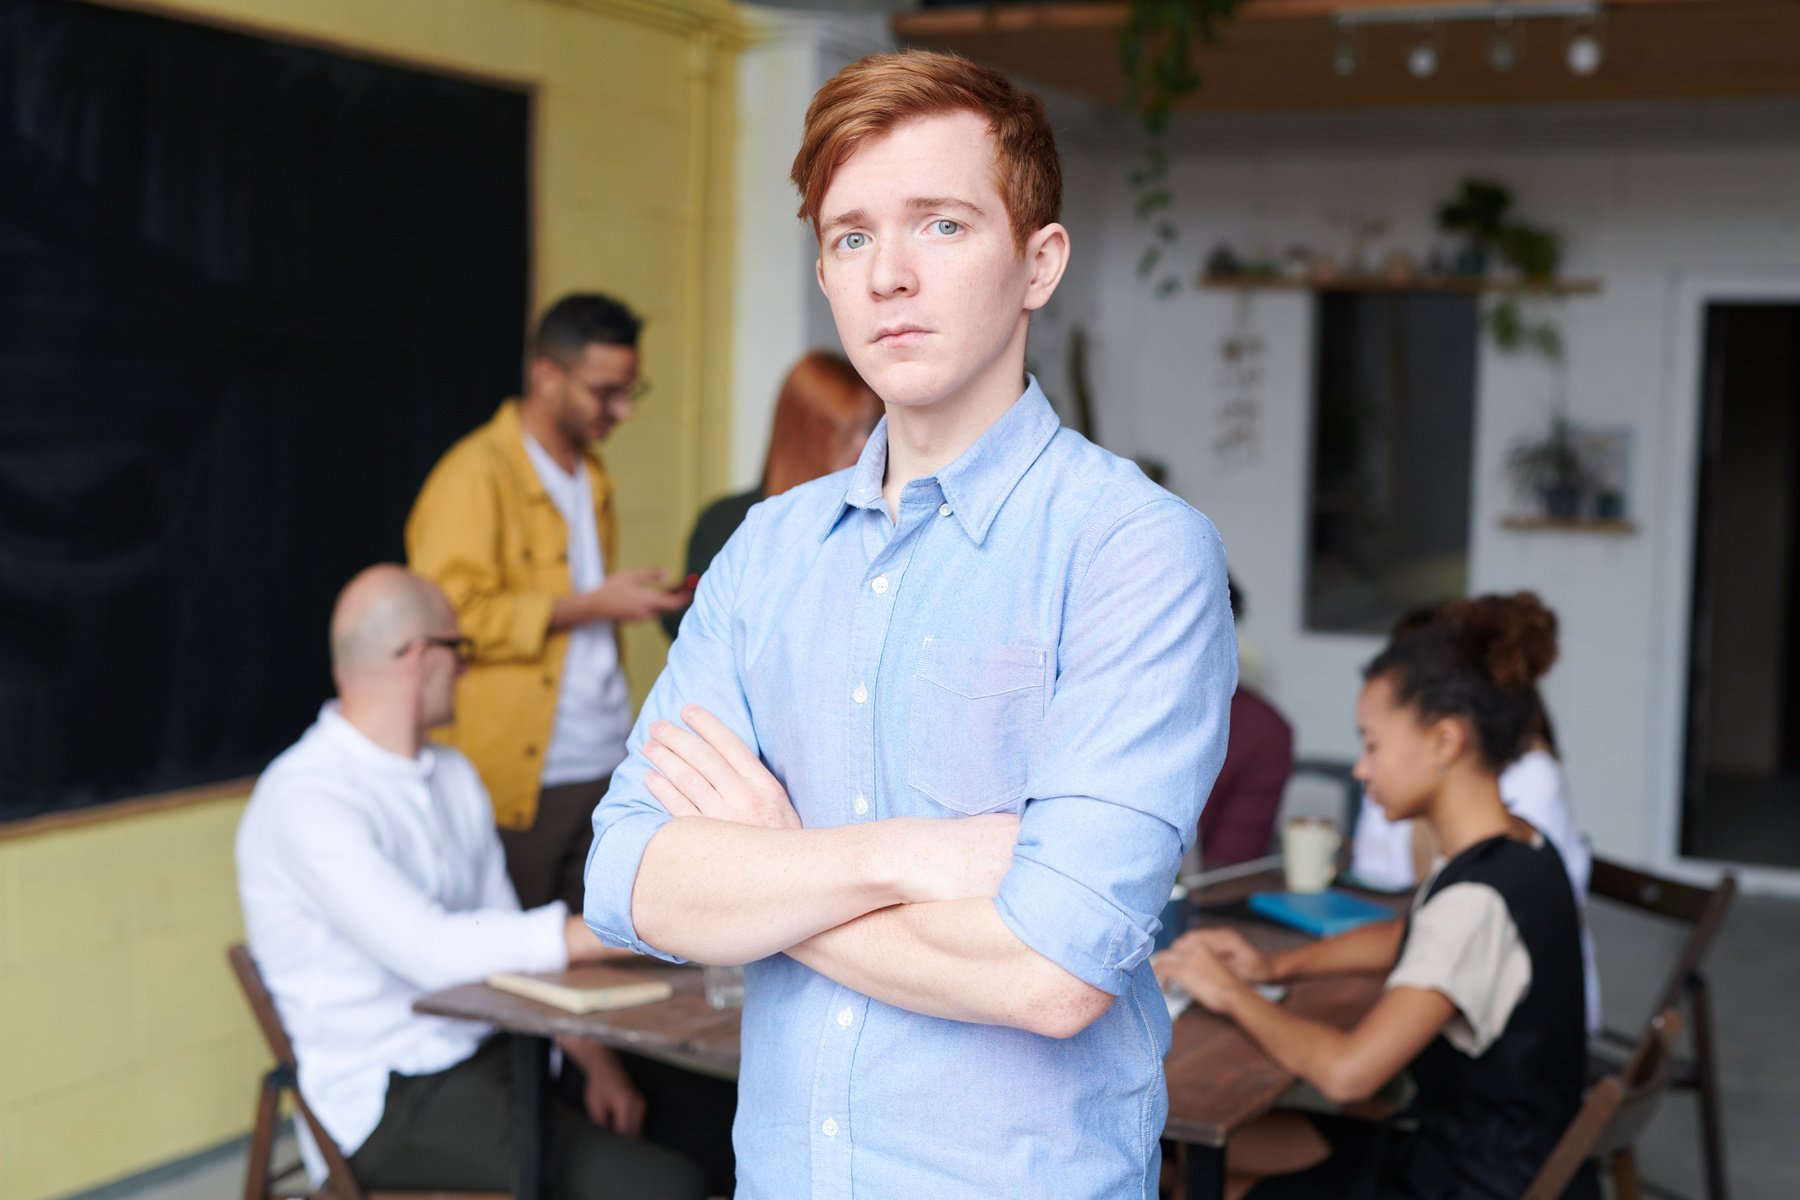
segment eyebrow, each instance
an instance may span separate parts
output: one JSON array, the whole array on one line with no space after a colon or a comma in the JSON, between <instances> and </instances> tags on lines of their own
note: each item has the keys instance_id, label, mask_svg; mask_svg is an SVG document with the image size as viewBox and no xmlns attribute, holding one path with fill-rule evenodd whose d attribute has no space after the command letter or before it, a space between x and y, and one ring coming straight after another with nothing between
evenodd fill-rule
<instances>
[{"instance_id":1,"label":"eyebrow","mask_svg":"<svg viewBox=\"0 0 1800 1200\"><path fill-rule=\"evenodd\" d=\"M903 205L910 210L959 209L980 217L987 217L986 210L971 202L954 197L942 196L938 197L913 197L906 200ZM868 211L859 208L837 214L821 222L819 227L821 235L844 226L869 223Z\"/></svg>"}]
</instances>

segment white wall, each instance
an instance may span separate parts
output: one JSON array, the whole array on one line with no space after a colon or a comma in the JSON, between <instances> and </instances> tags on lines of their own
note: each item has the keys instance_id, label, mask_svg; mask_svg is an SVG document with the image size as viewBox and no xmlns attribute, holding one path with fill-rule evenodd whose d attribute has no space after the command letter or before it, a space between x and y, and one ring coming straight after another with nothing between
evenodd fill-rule
<instances>
[{"instance_id":1,"label":"white wall","mask_svg":"<svg viewBox=\"0 0 1800 1200\"><path fill-rule=\"evenodd\" d=\"M1479 374L1470 586L1474 590L1536 589L1562 618L1564 657L1545 689L1563 740L1580 815L1600 851L1651 864L1673 862L1677 749L1667 701L1685 682L1685 596L1668 584L1685 576L1691 536L1691 460L1668 469L1670 448L1691 439L1697 374L1674 378L1677 334L1692 341L1694 323L1677 312L1684 277L1789 274L1800 297L1800 134L1661 148L1636 126L1590 132L1584 145L1471 149L1486 139L1439 133L1430 149L1406 142L1331 150L1317 130L1289 121L1261 148L1204 149L1190 133L1174 169L1183 252L1191 276L1211 244L1331 247L1342 259L1349 238L1340 214L1385 215L1392 230L1375 248L1422 251L1435 242L1434 205L1472 173L1510 183L1521 215L1565 234L1565 274L1600 278L1602 294L1563 302L1569 412L1580 423L1629 426L1633 442L1628 506L1641 531L1626 537L1505 531L1497 521L1516 504L1500 467L1508 443L1545 425L1556 380L1543 362L1511 358L1484 342ZM1102 437L1115 452L1165 459L1173 486L1219 524L1251 605L1244 635L1260 650L1264 686L1295 721L1302 755L1355 756L1351 711L1359 664L1377 649L1374 639L1306 634L1301 619L1313 304L1307 293L1192 291L1158 302L1132 270L1144 239L1131 219L1126 153L1098 137L1067 152L1070 174L1104 181L1099 231L1077 231L1077 242L1102 260L1093 340ZM1221 461L1210 448L1218 431L1219 344L1236 321L1256 331L1270 347L1261 397L1260 447L1253 461Z\"/></svg>"},{"instance_id":2,"label":"white wall","mask_svg":"<svg viewBox=\"0 0 1800 1200\"><path fill-rule=\"evenodd\" d=\"M860 56L893 48L883 18L812 15L746 7L755 40L739 61L740 87L736 248L731 483L734 491L750 488L759 481L779 386L794 362L810 348L842 349L815 277L816 243L809 229L795 217L799 199L787 175L799 145L805 111L815 91L834 73Z\"/></svg>"}]
</instances>

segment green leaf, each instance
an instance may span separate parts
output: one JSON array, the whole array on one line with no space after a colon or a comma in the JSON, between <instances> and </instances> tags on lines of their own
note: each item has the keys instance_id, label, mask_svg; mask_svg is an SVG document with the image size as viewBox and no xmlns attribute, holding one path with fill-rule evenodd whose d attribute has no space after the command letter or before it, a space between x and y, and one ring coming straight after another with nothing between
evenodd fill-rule
<instances>
[{"instance_id":1,"label":"green leaf","mask_svg":"<svg viewBox=\"0 0 1800 1200\"><path fill-rule=\"evenodd\" d=\"M1143 279L1148 279L1162 258L1162 250L1160 246L1153 244L1146 248L1137 264L1137 275Z\"/></svg>"}]
</instances>

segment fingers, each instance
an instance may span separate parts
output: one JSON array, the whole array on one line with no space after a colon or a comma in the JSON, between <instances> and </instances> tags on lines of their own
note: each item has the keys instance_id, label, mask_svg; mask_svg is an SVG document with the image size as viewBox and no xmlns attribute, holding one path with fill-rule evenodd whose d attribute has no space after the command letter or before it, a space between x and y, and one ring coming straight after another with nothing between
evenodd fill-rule
<instances>
[{"instance_id":1,"label":"fingers","mask_svg":"<svg viewBox=\"0 0 1800 1200\"><path fill-rule=\"evenodd\" d=\"M681 717L693 731L742 777L753 780L758 774L768 774L766 767L744 741L722 721L699 705L683 706Z\"/></svg>"},{"instance_id":2,"label":"fingers","mask_svg":"<svg viewBox=\"0 0 1800 1200\"><path fill-rule=\"evenodd\" d=\"M674 817L695 816L705 815L701 809L691 801L673 784L667 779L655 772L645 772L644 781L647 789L658 802Z\"/></svg>"},{"instance_id":3,"label":"fingers","mask_svg":"<svg viewBox=\"0 0 1800 1200\"><path fill-rule=\"evenodd\" d=\"M742 775L706 740L672 722L659 720L653 723L649 731L651 740L646 743L645 753L649 757L653 749L658 749L696 774L716 793L729 791L742 782ZM687 790L685 780L665 770L672 780ZM690 792L691 796L705 806L705 799ZM660 769L663 762L653 757Z\"/></svg>"}]
</instances>

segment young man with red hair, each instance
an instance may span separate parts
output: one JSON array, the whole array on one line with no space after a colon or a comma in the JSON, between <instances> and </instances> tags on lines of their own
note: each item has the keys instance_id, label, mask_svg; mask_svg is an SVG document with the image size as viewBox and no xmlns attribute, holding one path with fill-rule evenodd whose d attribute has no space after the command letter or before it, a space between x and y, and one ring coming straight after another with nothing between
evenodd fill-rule
<instances>
[{"instance_id":1,"label":"young man with red hair","mask_svg":"<svg viewBox=\"0 0 1800 1200\"><path fill-rule=\"evenodd\" d=\"M908 51L850 65L814 97L793 176L820 243L818 274L848 356L887 410L856 466L758 504L709 571L596 818L586 915L602 939L662 956L747 965L737 1142L740 1200L800 1197L1154 1197L1166 1098L1161 1071L1170 1026L1148 958L1159 913L1223 755L1236 666L1222 547L1210 522L1126 463L1062 428L1023 362L1029 315L1050 300L1069 258L1055 145L1040 102L993 72L948 55Z\"/></svg>"}]
</instances>

